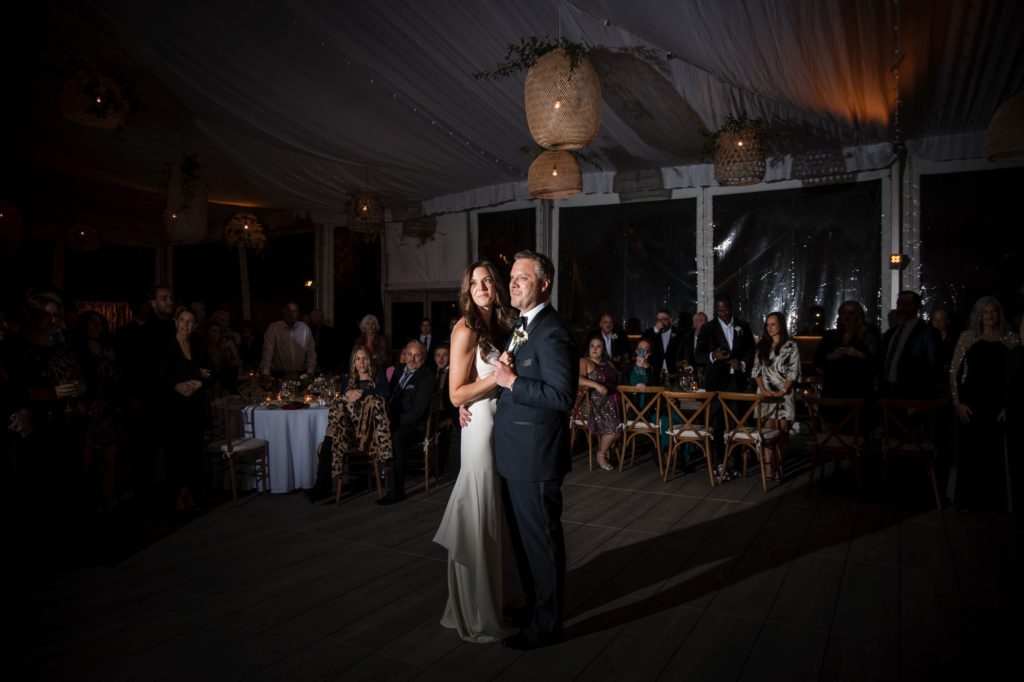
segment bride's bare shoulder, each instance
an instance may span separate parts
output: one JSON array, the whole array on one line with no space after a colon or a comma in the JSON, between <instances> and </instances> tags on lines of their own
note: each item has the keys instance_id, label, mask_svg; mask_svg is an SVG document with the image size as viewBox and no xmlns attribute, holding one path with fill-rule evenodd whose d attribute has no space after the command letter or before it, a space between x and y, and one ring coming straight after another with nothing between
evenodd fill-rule
<instances>
[{"instance_id":1,"label":"bride's bare shoulder","mask_svg":"<svg viewBox=\"0 0 1024 682\"><path fill-rule=\"evenodd\" d=\"M456 324L452 332L452 337L451 337L453 345L458 341L475 344L477 337L476 332L467 325L464 316Z\"/></svg>"}]
</instances>

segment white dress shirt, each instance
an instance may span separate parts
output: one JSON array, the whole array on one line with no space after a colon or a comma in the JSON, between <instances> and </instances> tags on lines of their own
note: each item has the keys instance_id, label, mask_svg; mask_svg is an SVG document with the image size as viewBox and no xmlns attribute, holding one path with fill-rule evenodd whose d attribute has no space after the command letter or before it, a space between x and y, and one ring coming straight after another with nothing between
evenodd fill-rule
<instances>
[{"instance_id":1,"label":"white dress shirt","mask_svg":"<svg viewBox=\"0 0 1024 682\"><path fill-rule=\"evenodd\" d=\"M317 361L314 339L310 329L305 323L297 320L290 329L282 319L269 325L265 334L262 360L260 368L263 373L275 372L284 373L301 373L314 374Z\"/></svg>"}]
</instances>

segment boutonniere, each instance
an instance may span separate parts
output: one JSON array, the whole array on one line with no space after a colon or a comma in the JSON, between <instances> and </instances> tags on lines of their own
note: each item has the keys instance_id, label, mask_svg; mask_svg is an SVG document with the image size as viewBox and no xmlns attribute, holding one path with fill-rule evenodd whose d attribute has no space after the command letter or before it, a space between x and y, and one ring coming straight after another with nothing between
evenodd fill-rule
<instances>
[{"instance_id":1,"label":"boutonniere","mask_svg":"<svg viewBox=\"0 0 1024 682\"><path fill-rule=\"evenodd\" d=\"M510 351L514 355L518 349L528 341L528 332L523 328L515 328L512 333L511 347Z\"/></svg>"},{"instance_id":2,"label":"boutonniere","mask_svg":"<svg viewBox=\"0 0 1024 682\"><path fill-rule=\"evenodd\" d=\"M670 338L673 338L677 336L677 332L674 332L674 331L670 334Z\"/></svg>"},{"instance_id":3,"label":"boutonniere","mask_svg":"<svg viewBox=\"0 0 1024 682\"><path fill-rule=\"evenodd\" d=\"M614 341L615 339L616 341L618 337L616 333L612 333L610 336L610 339Z\"/></svg>"},{"instance_id":4,"label":"boutonniere","mask_svg":"<svg viewBox=\"0 0 1024 682\"><path fill-rule=\"evenodd\" d=\"M742 334L742 329L740 326L736 325L732 328L734 329L734 334L738 336Z\"/></svg>"}]
</instances>

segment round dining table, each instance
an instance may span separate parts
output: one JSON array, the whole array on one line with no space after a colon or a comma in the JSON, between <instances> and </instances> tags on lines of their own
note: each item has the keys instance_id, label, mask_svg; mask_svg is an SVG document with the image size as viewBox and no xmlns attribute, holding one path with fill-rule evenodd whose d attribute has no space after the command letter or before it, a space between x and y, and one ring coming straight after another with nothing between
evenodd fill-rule
<instances>
[{"instance_id":1,"label":"round dining table","mask_svg":"<svg viewBox=\"0 0 1024 682\"><path fill-rule=\"evenodd\" d=\"M317 473L316 447L323 439L328 425L328 407L313 407L301 409L279 409L258 406L242 408L246 435L267 440L270 472L270 488L272 493L287 493L297 489L309 489L314 486Z\"/></svg>"}]
</instances>

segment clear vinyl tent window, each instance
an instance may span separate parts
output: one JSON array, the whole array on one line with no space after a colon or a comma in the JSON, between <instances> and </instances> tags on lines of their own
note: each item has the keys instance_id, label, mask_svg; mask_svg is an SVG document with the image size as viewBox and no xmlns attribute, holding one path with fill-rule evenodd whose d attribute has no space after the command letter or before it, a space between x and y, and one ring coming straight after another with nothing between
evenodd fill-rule
<instances>
[{"instance_id":1,"label":"clear vinyl tent window","mask_svg":"<svg viewBox=\"0 0 1024 682\"><path fill-rule=\"evenodd\" d=\"M845 300L856 300L863 304L869 324L878 325L881 317L881 185L879 181L714 196L713 203L714 237L714 293L730 295L735 315L750 322L756 334L762 333L764 317L773 310L783 312L791 335L806 331L808 308L817 305L825 308L825 328L834 328L839 305Z\"/></svg>"},{"instance_id":2,"label":"clear vinyl tent window","mask_svg":"<svg viewBox=\"0 0 1024 682\"><path fill-rule=\"evenodd\" d=\"M611 314L631 334L653 325L656 310L666 307L675 320L682 315L686 325L696 308L697 278L695 253L696 199L689 199L561 208L559 219L558 310L575 333L582 335L597 327L600 316L606 312Z\"/></svg>"}]
</instances>

